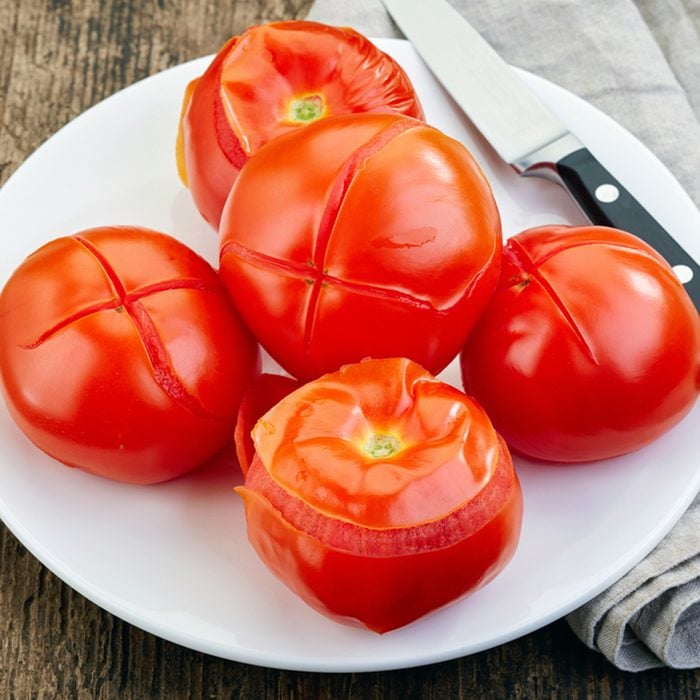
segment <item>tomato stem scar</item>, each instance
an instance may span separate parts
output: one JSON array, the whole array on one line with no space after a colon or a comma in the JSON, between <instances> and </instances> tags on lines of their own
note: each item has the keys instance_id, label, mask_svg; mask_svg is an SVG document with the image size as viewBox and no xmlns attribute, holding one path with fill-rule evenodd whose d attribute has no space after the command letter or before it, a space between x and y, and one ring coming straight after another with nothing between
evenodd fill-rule
<instances>
[{"instance_id":1,"label":"tomato stem scar","mask_svg":"<svg viewBox=\"0 0 700 700\"><path fill-rule=\"evenodd\" d=\"M403 443L395 436L387 434L381 434L377 433L370 436L363 445L363 451L371 457L377 459L390 457L398 453L403 447Z\"/></svg>"},{"instance_id":2,"label":"tomato stem scar","mask_svg":"<svg viewBox=\"0 0 700 700\"><path fill-rule=\"evenodd\" d=\"M293 100L290 105L288 115L291 122L298 123L309 123L318 119L325 115L326 110L325 106L325 102L322 96L317 94L314 94Z\"/></svg>"}]
</instances>

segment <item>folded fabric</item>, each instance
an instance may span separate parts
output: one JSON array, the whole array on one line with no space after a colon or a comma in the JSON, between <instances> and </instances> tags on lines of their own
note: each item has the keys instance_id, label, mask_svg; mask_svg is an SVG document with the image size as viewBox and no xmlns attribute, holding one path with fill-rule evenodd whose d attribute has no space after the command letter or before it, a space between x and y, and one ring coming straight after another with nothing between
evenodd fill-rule
<instances>
[{"instance_id":1,"label":"folded fabric","mask_svg":"<svg viewBox=\"0 0 700 700\"><path fill-rule=\"evenodd\" d=\"M660 3L656 0L530 0L526 4L515 0L450 1L508 62L547 79L586 99L636 135L672 172L699 206L700 196L700 0ZM599 650L620 669L637 671L665 665L676 668L700 668L700 494L681 520L649 556L615 584L566 618L578 637L590 647ZM378 0L356 0L352 4L334 0L315 0L307 19L352 27L371 37L402 36Z\"/></svg>"},{"instance_id":2,"label":"folded fabric","mask_svg":"<svg viewBox=\"0 0 700 700\"><path fill-rule=\"evenodd\" d=\"M700 531L700 497L698 497L671 532L648 556L619 581L568 617L568 621L580 639L590 647L599 649L621 669L633 671L647 669L664 664L676 668L694 668L700 666L700 543L697 538Z\"/></svg>"}]
</instances>

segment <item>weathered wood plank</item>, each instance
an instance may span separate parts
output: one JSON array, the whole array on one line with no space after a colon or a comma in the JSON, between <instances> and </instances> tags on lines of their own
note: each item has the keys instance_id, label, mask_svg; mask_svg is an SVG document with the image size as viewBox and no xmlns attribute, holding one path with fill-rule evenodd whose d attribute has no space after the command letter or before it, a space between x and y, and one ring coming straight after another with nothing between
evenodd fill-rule
<instances>
[{"instance_id":1,"label":"weathered wood plank","mask_svg":"<svg viewBox=\"0 0 700 700\"><path fill-rule=\"evenodd\" d=\"M232 35L255 23L304 16L311 0L249 0L234 2L110 2L106 0L69 1L5 0L0 5L0 185L26 157L59 128L93 104L131 83L176 64L214 52Z\"/></svg>"}]
</instances>

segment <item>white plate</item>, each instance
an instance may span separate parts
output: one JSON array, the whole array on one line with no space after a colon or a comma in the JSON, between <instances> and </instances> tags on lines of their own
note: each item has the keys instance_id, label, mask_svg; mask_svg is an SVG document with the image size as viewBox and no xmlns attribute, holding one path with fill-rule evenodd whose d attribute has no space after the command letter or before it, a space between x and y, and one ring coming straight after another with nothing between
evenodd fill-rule
<instances>
[{"instance_id":1,"label":"white plate","mask_svg":"<svg viewBox=\"0 0 700 700\"><path fill-rule=\"evenodd\" d=\"M414 666L461 656L498 645L554 621L597 594L640 560L675 523L700 487L698 428L700 405L667 436L635 454L605 462L560 468L517 460L526 503L521 545L509 566L495 581L468 599L384 636L336 624L310 610L265 570L246 541L242 503L231 490L238 479L222 460L193 475L152 488L118 484L63 467L35 449L12 423L3 405L0 409L0 516L24 545L64 581L103 608L148 631L188 647L235 660L281 668L323 671L361 671ZM188 80L204 71L208 57L166 71L128 88L90 109L51 138L18 169L0 193L0 281L4 281L27 254L50 238L100 224L140 224L171 233L215 263L218 243L212 231L201 221L175 171L174 144L181 97ZM524 73L522 77L698 260L700 214L669 172L633 137L590 105L545 81ZM536 179L522 179L497 160L437 85L407 42L385 39L378 43L406 67L423 101L428 121L463 141L478 157L493 185L508 235L538 223L583 222L578 212L558 186ZM458 383L454 365L445 376Z\"/></svg>"}]
</instances>

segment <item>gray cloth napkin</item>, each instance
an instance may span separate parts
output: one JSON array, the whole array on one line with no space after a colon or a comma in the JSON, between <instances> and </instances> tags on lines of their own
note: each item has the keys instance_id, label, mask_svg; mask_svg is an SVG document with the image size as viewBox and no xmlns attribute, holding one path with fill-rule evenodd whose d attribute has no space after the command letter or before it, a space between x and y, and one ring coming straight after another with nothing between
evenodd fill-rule
<instances>
[{"instance_id":1,"label":"gray cloth napkin","mask_svg":"<svg viewBox=\"0 0 700 700\"><path fill-rule=\"evenodd\" d=\"M607 113L640 139L671 171L700 206L700 0L530 0L526 3L515 0L449 0L509 63L527 69L577 94ZM681 520L651 554L622 579L566 618L578 637L590 647L600 651L621 670L637 671L665 665L675 668L700 668L700 494ZM369 36L402 36L377 0L315 0L307 19L352 27Z\"/></svg>"}]
</instances>

